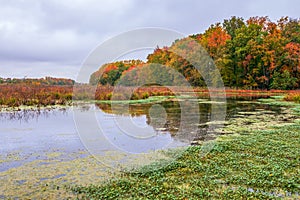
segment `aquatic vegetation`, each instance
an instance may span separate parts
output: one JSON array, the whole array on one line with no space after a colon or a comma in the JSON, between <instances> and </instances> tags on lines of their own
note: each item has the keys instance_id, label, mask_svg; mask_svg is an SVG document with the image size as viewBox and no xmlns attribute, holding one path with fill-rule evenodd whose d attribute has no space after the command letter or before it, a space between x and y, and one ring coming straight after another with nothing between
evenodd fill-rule
<instances>
[{"instance_id":1,"label":"aquatic vegetation","mask_svg":"<svg viewBox=\"0 0 300 200\"><path fill-rule=\"evenodd\" d=\"M233 134L221 136L217 138L212 151L204 156L201 153L201 146L191 146L175 161L164 167L157 170L137 171L140 173L123 173L118 178L99 185L79 186L75 186L69 187L72 191L81 196L81 199L114 199L118 198L125 199L190 199L209 198L224 199L233 198L276 199L282 197L294 199L299 198L300 184L299 172L300 162L299 156L300 142L300 128L299 117L296 116L292 109L298 112L300 106L292 108L283 108L282 114L277 115L271 112L266 112L260 111L248 113L238 113L239 117L233 119L224 129L232 131ZM274 103L274 98L272 101L262 102L260 103Z\"/></svg>"},{"instance_id":2,"label":"aquatic vegetation","mask_svg":"<svg viewBox=\"0 0 300 200\"><path fill-rule=\"evenodd\" d=\"M88 152L74 152L75 156L79 157L74 159L65 161L58 158L59 153L49 153L47 159L39 159L25 164L19 167L0 172L0 189L2 197L1 198L13 199L17 198L26 199L59 199L63 198L65 199L70 198L74 199L77 195L65 189L71 185L78 184L88 185L91 184L99 184L107 179L111 178L114 174L110 172L110 169L91 156L80 158L81 154L85 154ZM7 163L7 160L3 161Z\"/></svg>"},{"instance_id":3,"label":"aquatic vegetation","mask_svg":"<svg viewBox=\"0 0 300 200\"><path fill-rule=\"evenodd\" d=\"M297 106L293 108L292 107L292 111L295 113L293 114L300 115L300 105Z\"/></svg>"},{"instance_id":4,"label":"aquatic vegetation","mask_svg":"<svg viewBox=\"0 0 300 200\"><path fill-rule=\"evenodd\" d=\"M155 156L156 160L150 163L147 157L129 161L130 165L121 172L112 169L102 164L122 159L122 155L117 155L113 152L107 152L105 156L95 157L84 156L87 152L77 152L66 156L74 158L70 160L63 159L65 155L60 151L45 152L45 157L15 168L11 168L0 173L0 184L1 198L28 198L77 199L190 199L208 198L235 199L239 198L274 199L281 197L299 198L300 185L299 174L300 120L299 115L300 111L299 104L284 101L279 96L268 100L261 100L257 102L257 109L250 109L236 110L228 121L216 121L198 124L202 126L224 124L225 127L218 129L218 136L211 146L212 150L203 155L203 150L207 142L201 141L198 146L192 146L178 152L174 151L165 152L163 156L176 153L176 159L168 160ZM1 155L0 162L1 164L16 160L26 159L16 153L5 156ZM152 96L147 99L153 101L174 101L174 96ZM261 108L275 105L279 110L274 109L266 110ZM182 96L182 98L193 98L190 96ZM146 104L139 105L144 108Z\"/></svg>"},{"instance_id":5,"label":"aquatic vegetation","mask_svg":"<svg viewBox=\"0 0 300 200\"><path fill-rule=\"evenodd\" d=\"M289 108L291 109L283 108L277 113L274 111L258 110L250 112L238 112L228 120L226 126L223 128L216 131L220 133L221 134L235 133L244 134L249 134L254 132L252 131L260 130L271 129L269 128L280 126L284 126L290 123L294 123L295 119L297 119L293 111L296 107L294 108ZM271 102L274 103L274 101L268 101L269 104ZM276 103L280 104L280 102Z\"/></svg>"},{"instance_id":6,"label":"aquatic vegetation","mask_svg":"<svg viewBox=\"0 0 300 200\"><path fill-rule=\"evenodd\" d=\"M150 172L135 174L123 174L119 179L110 181L106 184L97 186L93 185L86 187L73 187L72 191L83 195L83 199L99 198L112 199L116 198L129 199L145 198L168 199L219 198L273 198L284 196L296 197L299 193L300 187L299 169L300 127L299 125L289 125L266 131L255 131L252 135L234 136L226 136L226 141L221 137L211 152L207 155L203 157L199 157L201 148L198 146L192 146L175 162L168 166L158 170Z\"/></svg>"},{"instance_id":7,"label":"aquatic vegetation","mask_svg":"<svg viewBox=\"0 0 300 200\"><path fill-rule=\"evenodd\" d=\"M94 101L95 103L102 104L142 104L156 102L160 102L165 101L165 100L174 98L174 96L152 96L146 99L127 100L98 100Z\"/></svg>"},{"instance_id":8,"label":"aquatic vegetation","mask_svg":"<svg viewBox=\"0 0 300 200\"><path fill-rule=\"evenodd\" d=\"M284 96L274 96L276 97L271 96L270 98L262 99L258 99L258 102L269 105L278 106L285 106L289 107L299 105L296 102L286 101Z\"/></svg>"}]
</instances>

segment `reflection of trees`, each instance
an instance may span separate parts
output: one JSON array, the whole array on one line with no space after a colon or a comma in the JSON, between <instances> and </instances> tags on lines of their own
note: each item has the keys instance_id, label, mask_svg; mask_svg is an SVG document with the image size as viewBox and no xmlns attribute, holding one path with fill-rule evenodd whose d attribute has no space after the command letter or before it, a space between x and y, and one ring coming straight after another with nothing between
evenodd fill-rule
<instances>
[{"instance_id":1,"label":"reflection of trees","mask_svg":"<svg viewBox=\"0 0 300 200\"><path fill-rule=\"evenodd\" d=\"M165 111L166 115L166 119L161 118L164 116L154 115L151 116L149 112L151 108L154 104L134 104L130 105L118 104L111 105L106 103L98 104L97 105L103 112L111 114L124 115L129 115L133 117L145 115L147 124L153 126L154 129L162 131L168 131L174 136L180 139L186 139L199 138L204 135L208 133L208 125L199 128L199 124L203 124L211 120L212 105L209 103L199 103L199 113L195 111L193 105L192 107L193 102L189 101L184 101L180 102L176 100L172 101L164 101L159 103L158 105L162 106ZM196 121L192 119L198 117L199 120L198 124L193 124L190 122ZM161 126L160 120L166 122ZM181 105L184 105L184 108L181 108ZM181 116L183 114L186 116Z\"/></svg>"},{"instance_id":2,"label":"reflection of trees","mask_svg":"<svg viewBox=\"0 0 300 200\"><path fill-rule=\"evenodd\" d=\"M222 104L217 102L207 101L202 100L198 103L199 109L199 114L192 105L194 101L184 100L179 101L175 100L173 101L165 101L155 104L136 104L130 105L118 104L114 104L112 109L112 104L98 104L97 106L103 111L110 114L129 115L133 117L142 115L146 116L146 123L155 129L162 132L167 131L178 140L182 141L205 140L211 140L221 133L215 130L223 126L221 122L211 120L215 119L213 115L222 115L218 111L222 112ZM243 103L232 100L228 100L227 105L227 120L242 111L252 111L259 109L274 110L274 108L261 104ZM150 115L151 106L158 105L163 108L166 114L161 116L157 115ZM199 122L195 124L192 123L196 117L199 117ZM216 107L214 112L212 106ZM184 117L180 115L185 115ZM162 118L165 116L165 119Z\"/></svg>"},{"instance_id":3,"label":"reflection of trees","mask_svg":"<svg viewBox=\"0 0 300 200\"><path fill-rule=\"evenodd\" d=\"M160 103L160 105L165 109L166 115L165 123L163 127L153 127L156 128L162 128L168 131L172 134L176 134L178 129L180 125L181 117L181 109L180 105L178 101L165 101ZM146 118L147 116L147 123L155 125L157 123L152 123L151 120L156 121L158 121L163 120L159 118L161 117L156 118L156 116L151 116L147 113Z\"/></svg>"},{"instance_id":4,"label":"reflection of trees","mask_svg":"<svg viewBox=\"0 0 300 200\"><path fill-rule=\"evenodd\" d=\"M11 121L18 121L27 123L32 120L38 120L40 117L49 118L50 115L55 115L57 111L61 112L65 114L67 113L66 108L54 109L49 108L51 109L26 109L14 111L6 112L0 112L0 118L3 122L4 120Z\"/></svg>"},{"instance_id":5,"label":"reflection of trees","mask_svg":"<svg viewBox=\"0 0 300 200\"><path fill-rule=\"evenodd\" d=\"M156 115L150 116L150 112L149 112L151 108L154 104L134 104L130 105L118 104L114 103L114 105L105 103L97 104L98 108L99 108L104 112L110 114L126 115L130 115L132 117L142 116L145 115L147 120L146 121L147 124L153 126L153 128L159 130L168 131L172 133L173 134L175 134L178 129L179 125L180 125L181 115L180 105L178 101L163 101L165 102L160 102L158 105L162 106L165 111L166 115L166 119L162 119L165 116L158 116ZM153 123L153 121L161 121L159 120L164 120L165 124L161 127L155 126L160 123Z\"/></svg>"}]
</instances>

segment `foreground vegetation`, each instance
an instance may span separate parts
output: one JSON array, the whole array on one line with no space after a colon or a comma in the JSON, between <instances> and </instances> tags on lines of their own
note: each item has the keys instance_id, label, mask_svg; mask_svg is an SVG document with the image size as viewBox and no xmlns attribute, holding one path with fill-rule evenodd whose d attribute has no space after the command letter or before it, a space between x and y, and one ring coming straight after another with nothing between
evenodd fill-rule
<instances>
[{"instance_id":1,"label":"foreground vegetation","mask_svg":"<svg viewBox=\"0 0 300 200\"><path fill-rule=\"evenodd\" d=\"M226 199L231 198L235 199L240 198L245 199L254 198L275 199L284 197L294 199L299 198L300 190L300 124L300 120L296 119L288 124L281 124L265 126L264 130L262 129L253 130L253 126L245 131L245 126L243 131L232 135L219 137L216 142L212 151L203 156L201 146L192 146L186 151L175 161L167 166L154 171L149 170L150 166L138 170L134 172L123 173L123 175L102 185L92 185L85 187L80 186L72 187L72 191L76 193L80 199L179 199L196 199L203 198ZM300 116L300 107L298 103L292 110L295 116ZM281 104L272 100L263 102L266 103Z\"/></svg>"}]
</instances>

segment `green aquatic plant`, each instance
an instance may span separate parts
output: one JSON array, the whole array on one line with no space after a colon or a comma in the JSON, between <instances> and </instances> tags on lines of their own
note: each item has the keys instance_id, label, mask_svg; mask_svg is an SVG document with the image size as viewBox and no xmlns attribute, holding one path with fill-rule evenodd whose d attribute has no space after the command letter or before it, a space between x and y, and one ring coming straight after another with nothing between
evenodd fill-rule
<instances>
[{"instance_id":1,"label":"green aquatic plant","mask_svg":"<svg viewBox=\"0 0 300 200\"><path fill-rule=\"evenodd\" d=\"M297 106L293 108L292 107L293 112L297 115L300 115L300 105Z\"/></svg>"},{"instance_id":2,"label":"green aquatic plant","mask_svg":"<svg viewBox=\"0 0 300 200\"><path fill-rule=\"evenodd\" d=\"M170 164L156 170L148 170L160 165L157 163L143 167L135 173L127 172L123 173L119 178L112 180L100 185L80 186L76 186L69 188L83 199L113 199L117 198L126 199L192 199L207 198L224 199L233 198L276 199L282 197L293 198L299 198L300 184L299 172L300 161L299 157L300 141L300 121L297 116L300 112L299 104L282 101L283 97L275 97L265 100L259 100L258 103L268 104L274 106L283 106L280 113L261 110L250 112L239 112L235 118L231 119L221 131L233 133L220 136L217 138L211 151L207 154L203 155L201 152L201 146L191 146L186 150L174 161Z\"/></svg>"},{"instance_id":3,"label":"green aquatic plant","mask_svg":"<svg viewBox=\"0 0 300 200\"><path fill-rule=\"evenodd\" d=\"M294 106L298 105L298 103L289 101L285 101L284 98L286 97L282 96L272 96L271 98L263 99L259 99L257 100L259 103L271 105L278 106Z\"/></svg>"},{"instance_id":4,"label":"green aquatic plant","mask_svg":"<svg viewBox=\"0 0 300 200\"><path fill-rule=\"evenodd\" d=\"M222 136L217 141L211 152L203 157L201 155L201 146L191 146L175 161L171 164L155 171L147 171L147 173L125 173L118 179L112 180L102 185L78 186L73 187L72 191L78 194L82 195L82 199L113 199L117 198L128 199L182 199L219 198L223 199L232 198L264 198L273 199L285 196L296 199L300 189L299 167L300 129L300 124L294 124L269 129L252 131L252 134L242 136L238 135Z\"/></svg>"},{"instance_id":5,"label":"green aquatic plant","mask_svg":"<svg viewBox=\"0 0 300 200\"><path fill-rule=\"evenodd\" d=\"M165 101L165 100L174 98L174 96L152 96L144 99L128 100L97 100L93 102L100 104L102 103L107 104L138 104L147 103L158 102Z\"/></svg>"}]
</instances>

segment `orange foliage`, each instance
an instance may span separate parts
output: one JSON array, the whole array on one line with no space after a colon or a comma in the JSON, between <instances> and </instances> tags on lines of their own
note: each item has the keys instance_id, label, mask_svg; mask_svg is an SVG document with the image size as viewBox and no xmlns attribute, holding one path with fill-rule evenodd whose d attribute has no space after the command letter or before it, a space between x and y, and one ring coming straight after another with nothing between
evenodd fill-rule
<instances>
[{"instance_id":1,"label":"orange foliage","mask_svg":"<svg viewBox=\"0 0 300 200\"><path fill-rule=\"evenodd\" d=\"M44 85L40 86L35 84L0 84L0 105L14 106L27 105L29 106L34 105L38 105L42 106L60 104L65 104L72 100L72 90L73 86L56 86Z\"/></svg>"},{"instance_id":2,"label":"orange foliage","mask_svg":"<svg viewBox=\"0 0 300 200\"><path fill-rule=\"evenodd\" d=\"M113 70L117 70L119 68L115 65L113 64L109 64L111 65L106 66L104 70L104 73L107 73Z\"/></svg>"},{"instance_id":3,"label":"orange foliage","mask_svg":"<svg viewBox=\"0 0 300 200\"><path fill-rule=\"evenodd\" d=\"M212 48L216 48L222 46L223 46L227 43L225 42L231 38L230 35L229 35L220 27L216 27L211 33L208 37L207 39L208 43L208 46Z\"/></svg>"}]
</instances>

